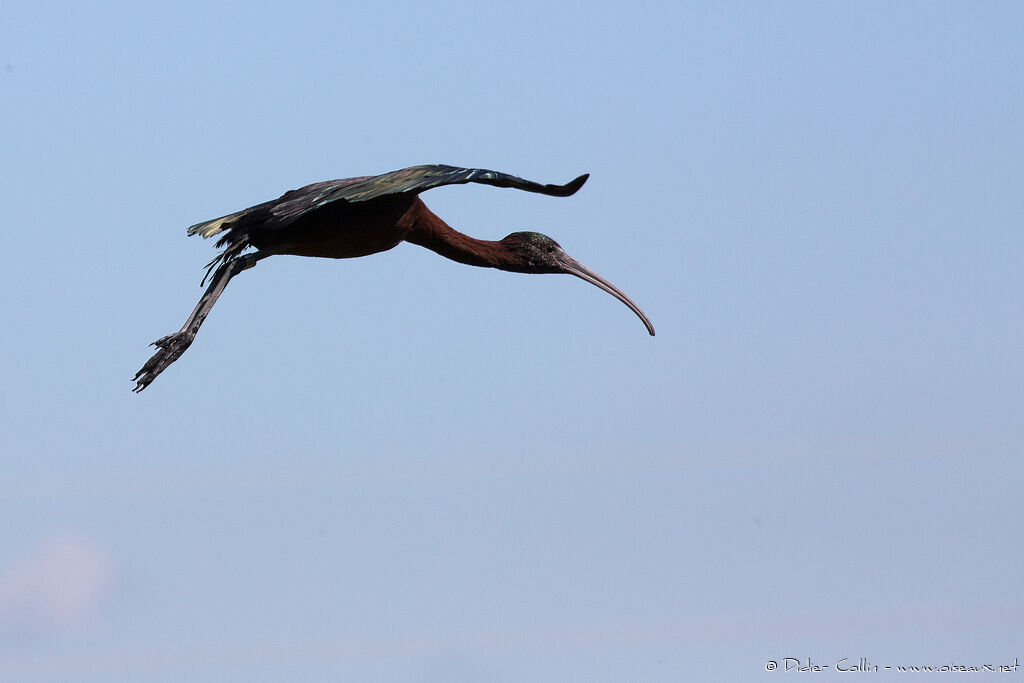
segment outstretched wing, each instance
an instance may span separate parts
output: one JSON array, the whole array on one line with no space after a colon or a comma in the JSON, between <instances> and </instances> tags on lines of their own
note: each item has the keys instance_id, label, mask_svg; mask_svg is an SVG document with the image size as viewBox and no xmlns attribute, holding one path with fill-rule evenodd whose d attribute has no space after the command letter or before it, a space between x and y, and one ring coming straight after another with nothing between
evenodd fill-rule
<instances>
[{"instance_id":1,"label":"outstretched wing","mask_svg":"<svg viewBox=\"0 0 1024 683\"><path fill-rule=\"evenodd\" d=\"M411 192L418 193L440 186L473 182L501 187L507 187L554 196L568 196L573 194L583 185L589 174L582 175L566 185L539 184L510 174L484 169L461 168L443 165L421 165L366 178L349 179L356 182L342 181L344 185L326 195L322 203L343 199L351 202L366 201L387 195Z\"/></svg>"},{"instance_id":2,"label":"outstretched wing","mask_svg":"<svg viewBox=\"0 0 1024 683\"><path fill-rule=\"evenodd\" d=\"M476 183L512 188L554 196L568 196L574 194L586 181L590 174L585 174L564 185L541 184L509 174L485 169L462 168L444 165L419 165L375 176L350 178L316 183L286 193L278 199L223 217L191 226L188 234L200 234L205 238L243 224L253 225L258 222L261 228L275 229L287 226L302 216L333 202L363 202L390 195L421 192L445 185Z\"/></svg>"}]
</instances>

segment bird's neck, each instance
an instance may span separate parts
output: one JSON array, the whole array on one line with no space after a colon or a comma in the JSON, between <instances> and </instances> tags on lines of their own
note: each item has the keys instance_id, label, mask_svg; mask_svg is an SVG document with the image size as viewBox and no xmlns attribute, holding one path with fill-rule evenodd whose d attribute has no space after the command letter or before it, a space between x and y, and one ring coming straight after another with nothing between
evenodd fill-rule
<instances>
[{"instance_id":1,"label":"bird's neck","mask_svg":"<svg viewBox=\"0 0 1024 683\"><path fill-rule=\"evenodd\" d=\"M511 265L508 253L501 241L480 240L464 234L452 228L432 212L417 198L412 210L413 214L412 225L405 237L406 241L428 248L446 258L468 265L506 269Z\"/></svg>"}]
</instances>

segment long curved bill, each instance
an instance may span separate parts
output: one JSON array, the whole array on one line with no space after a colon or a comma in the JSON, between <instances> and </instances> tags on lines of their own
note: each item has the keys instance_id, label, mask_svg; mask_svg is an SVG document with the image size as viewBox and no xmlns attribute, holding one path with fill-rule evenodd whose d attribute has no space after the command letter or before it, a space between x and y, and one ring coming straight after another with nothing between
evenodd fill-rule
<instances>
[{"instance_id":1,"label":"long curved bill","mask_svg":"<svg viewBox=\"0 0 1024 683\"><path fill-rule=\"evenodd\" d=\"M618 299L632 310L643 322L651 336L655 336L655 331L650 321L636 304L620 290L607 280L564 253L560 260L565 272L576 276L600 288Z\"/></svg>"}]
</instances>

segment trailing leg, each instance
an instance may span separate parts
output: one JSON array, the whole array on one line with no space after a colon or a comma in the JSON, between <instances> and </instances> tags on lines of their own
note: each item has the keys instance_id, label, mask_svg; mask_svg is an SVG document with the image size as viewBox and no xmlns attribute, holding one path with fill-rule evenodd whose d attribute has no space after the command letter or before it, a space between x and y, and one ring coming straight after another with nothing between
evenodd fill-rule
<instances>
[{"instance_id":1,"label":"trailing leg","mask_svg":"<svg viewBox=\"0 0 1024 683\"><path fill-rule=\"evenodd\" d=\"M141 392L167 367L179 358L191 344L195 336L230 279L239 273L252 267L260 260L276 252L262 251L235 258L221 265L216 271L207 289L180 331L158 339L152 345L158 347L157 351L138 372L133 379L138 384L132 391Z\"/></svg>"}]
</instances>

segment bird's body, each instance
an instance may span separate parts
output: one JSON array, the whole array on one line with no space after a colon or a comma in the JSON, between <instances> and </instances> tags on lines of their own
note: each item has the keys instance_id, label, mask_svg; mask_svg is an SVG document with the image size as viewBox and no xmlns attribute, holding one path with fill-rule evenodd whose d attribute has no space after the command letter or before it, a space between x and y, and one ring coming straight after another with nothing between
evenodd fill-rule
<instances>
[{"instance_id":1,"label":"bird's body","mask_svg":"<svg viewBox=\"0 0 1024 683\"><path fill-rule=\"evenodd\" d=\"M261 250L278 249L281 254L339 259L360 257L388 250L402 242L413 224L413 205L420 200L414 196L395 195L364 203L337 202L324 206L317 213L301 217L284 230L259 227L246 236L251 245Z\"/></svg>"},{"instance_id":2,"label":"bird's body","mask_svg":"<svg viewBox=\"0 0 1024 683\"><path fill-rule=\"evenodd\" d=\"M217 245L224 250L208 264L207 276L213 275L210 286L181 330L154 343L159 349L137 374L135 391L141 391L186 350L228 281L236 274L255 265L262 258L280 254L333 258L353 258L388 250L404 241L423 246L459 263L525 273L569 273L591 282L620 299L641 318L652 336L655 331L640 309L614 286L570 257L550 238L533 232L514 233L499 241L478 240L454 230L425 206L418 193L439 186L472 182L525 190L553 196L568 196L575 193L589 177L584 175L565 185L543 185L500 172L436 165L416 166L385 174L314 183L286 193L279 198L189 228L189 233L207 237L221 235ZM258 251L244 254L251 247Z\"/></svg>"}]
</instances>

